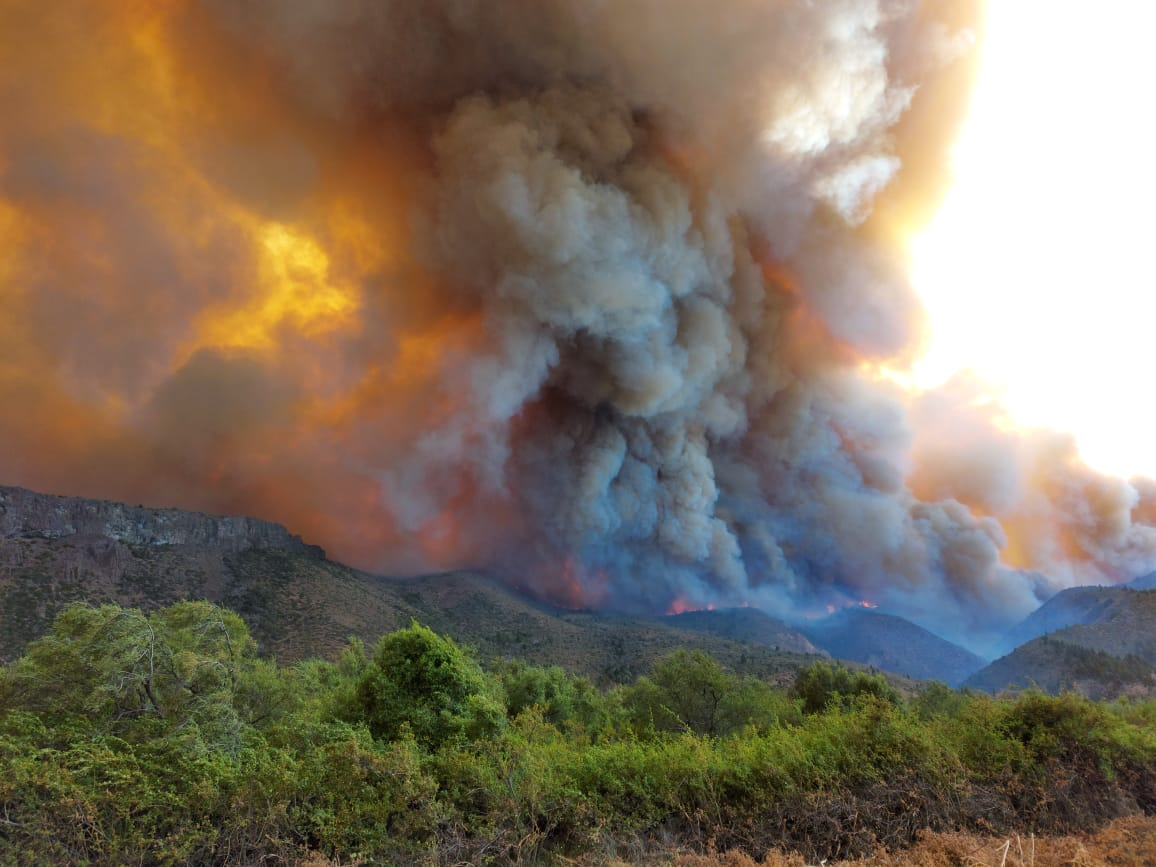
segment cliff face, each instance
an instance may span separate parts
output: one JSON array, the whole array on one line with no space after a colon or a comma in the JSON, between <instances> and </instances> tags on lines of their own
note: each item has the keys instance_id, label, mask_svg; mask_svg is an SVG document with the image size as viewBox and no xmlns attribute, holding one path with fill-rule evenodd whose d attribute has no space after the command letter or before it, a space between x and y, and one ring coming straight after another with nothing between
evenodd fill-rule
<instances>
[{"instance_id":1,"label":"cliff face","mask_svg":"<svg viewBox=\"0 0 1156 867\"><path fill-rule=\"evenodd\" d=\"M151 509L104 501L48 495L17 488L0 486L0 538L48 539L55 540L71 537L102 538L129 546L192 546L212 548L224 553L236 553L252 548L269 549L321 557L325 555L320 548L308 545L281 525L242 516L216 516L173 509Z\"/></svg>"},{"instance_id":2,"label":"cliff face","mask_svg":"<svg viewBox=\"0 0 1156 867\"><path fill-rule=\"evenodd\" d=\"M63 606L72 601L113 602L148 609L189 598L202 598L239 605L274 574L286 569L285 563L324 564L324 551L306 543L278 524L245 517L222 517L170 509L157 510L104 501L48 495L11 487L0 487L0 660L10 659L27 641L43 632ZM261 555L273 571L242 568L251 555ZM270 603L266 600L250 604L255 616Z\"/></svg>"}]
</instances>

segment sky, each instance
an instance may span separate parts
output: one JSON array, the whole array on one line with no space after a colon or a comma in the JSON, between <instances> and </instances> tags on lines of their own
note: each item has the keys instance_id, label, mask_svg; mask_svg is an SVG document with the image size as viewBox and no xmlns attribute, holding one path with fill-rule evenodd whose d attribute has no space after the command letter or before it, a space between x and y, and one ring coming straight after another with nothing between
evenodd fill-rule
<instances>
[{"instance_id":1,"label":"sky","mask_svg":"<svg viewBox=\"0 0 1156 867\"><path fill-rule=\"evenodd\" d=\"M1104 473L1156 477L1156 409L1146 386L1156 309L1156 274L1150 260L1156 226L1156 123L1149 108L1156 67L1150 38L1156 27L1156 5L1118 0L1095 4L1012 0L988 3L978 78L967 122L952 156L953 188L931 224L911 240L912 278L930 314L929 345L913 374L918 385L934 386L961 370L975 370L1019 425L1048 427L1075 434L1083 459Z\"/></svg>"}]
</instances>

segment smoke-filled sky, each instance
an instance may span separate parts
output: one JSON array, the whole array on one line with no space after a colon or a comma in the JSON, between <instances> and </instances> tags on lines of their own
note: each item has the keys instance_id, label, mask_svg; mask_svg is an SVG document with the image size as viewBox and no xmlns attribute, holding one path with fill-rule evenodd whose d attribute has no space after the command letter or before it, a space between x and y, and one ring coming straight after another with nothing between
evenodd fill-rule
<instances>
[{"instance_id":1,"label":"smoke-filled sky","mask_svg":"<svg viewBox=\"0 0 1156 867\"><path fill-rule=\"evenodd\" d=\"M925 225L946 191L948 152L965 113L980 25L977 9L953 0L726 0L173 0L144 4L94 0L0 3L0 481L52 491L249 514L280 521L353 565L396 573L466 566L484 568L556 603L654 612L747 603L790 617L868 601L961 639L983 640L1064 585L1123 580L1156 567L1156 486L1100 476L1083 466L1069 436L1014 429L965 377L921 393L893 381L925 346L924 312L908 280L907 236Z\"/></svg>"},{"instance_id":2,"label":"smoke-filled sky","mask_svg":"<svg viewBox=\"0 0 1156 867\"><path fill-rule=\"evenodd\" d=\"M1018 421L1075 433L1081 455L1093 466L1111 472L1156 477L1156 414L1137 389L1151 365L1150 334L1156 310L1156 275L1151 266L1152 203L1156 198L1156 126L1145 109L1156 72L1150 37L1156 28L1156 4L1103 0L1093 9L1075 0L1020 0L987 4L977 79L966 122L951 152L952 188L929 226L913 235L915 286L927 305L931 329L927 357L918 363L914 376L924 386L940 382L961 366L977 370Z\"/></svg>"}]
</instances>

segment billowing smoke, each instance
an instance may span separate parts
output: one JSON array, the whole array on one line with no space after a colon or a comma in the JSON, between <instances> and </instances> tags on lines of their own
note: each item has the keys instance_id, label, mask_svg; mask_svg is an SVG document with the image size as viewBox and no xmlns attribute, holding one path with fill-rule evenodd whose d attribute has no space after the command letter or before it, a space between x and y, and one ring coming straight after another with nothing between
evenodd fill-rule
<instances>
[{"instance_id":1,"label":"billowing smoke","mask_svg":"<svg viewBox=\"0 0 1156 867\"><path fill-rule=\"evenodd\" d=\"M340 557L378 571L483 566L554 602L648 611L742 603L804 616L865 599L961 638L993 633L1063 585L1123 578L1156 567L1156 496L1149 488L1092 475L1061 436L1011 431L961 383L915 398L873 371L912 357L922 325L897 239L934 205L943 154L959 116L972 36L958 4L893 0L615 0L175 0L151 5L73 0L41 12L2 0L0 104L0 471L3 481L68 492L256 514L282 521Z\"/></svg>"}]
</instances>

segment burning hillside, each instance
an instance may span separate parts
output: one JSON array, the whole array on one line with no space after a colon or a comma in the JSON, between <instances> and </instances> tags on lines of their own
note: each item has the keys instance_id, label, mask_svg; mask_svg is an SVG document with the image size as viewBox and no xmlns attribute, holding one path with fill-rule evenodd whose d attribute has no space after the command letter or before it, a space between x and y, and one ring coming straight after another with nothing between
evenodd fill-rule
<instances>
[{"instance_id":1,"label":"burning hillside","mask_svg":"<svg viewBox=\"0 0 1156 867\"><path fill-rule=\"evenodd\" d=\"M900 239L934 205L938 165L961 109L969 34L957 4L866 0L828 2L508 0L171 0L147 4L68 1L41 7L4 0L0 76L0 475L5 481L54 491L249 513L281 522L350 562L379 571L483 565L560 602L652 611L749 603L781 614L870 601L957 635L1016 620L1057 587L1084 580L1118 580L1156 568L1156 497L1151 489L1091 474L1065 438L1007 429L961 385L914 398L876 371L908 360L920 341L920 310L906 279Z\"/></svg>"}]
</instances>

